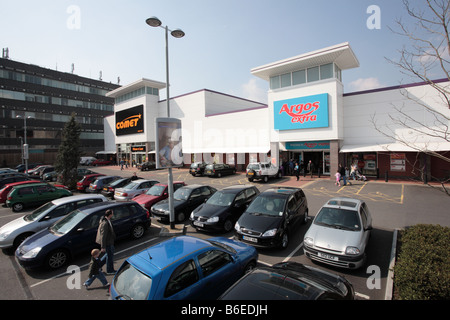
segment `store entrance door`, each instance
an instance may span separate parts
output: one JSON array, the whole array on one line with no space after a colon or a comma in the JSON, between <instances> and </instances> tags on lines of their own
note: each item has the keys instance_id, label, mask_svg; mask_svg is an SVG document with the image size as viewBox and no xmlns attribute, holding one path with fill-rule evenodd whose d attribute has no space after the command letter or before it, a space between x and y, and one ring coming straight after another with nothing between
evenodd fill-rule
<instances>
[{"instance_id":1,"label":"store entrance door","mask_svg":"<svg viewBox=\"0 0 450 320\"><path fill-rule=\"evenodd\" d=\"M304 157L303 161L306 168L310 160L314 165L314 174L318 174L317 173L318 168L320 168L320 172L323 173L323 153L322 151L318 152L312 151L306 151L308 152L303 152L303 157Z\"/></svg>"}]
</instances>

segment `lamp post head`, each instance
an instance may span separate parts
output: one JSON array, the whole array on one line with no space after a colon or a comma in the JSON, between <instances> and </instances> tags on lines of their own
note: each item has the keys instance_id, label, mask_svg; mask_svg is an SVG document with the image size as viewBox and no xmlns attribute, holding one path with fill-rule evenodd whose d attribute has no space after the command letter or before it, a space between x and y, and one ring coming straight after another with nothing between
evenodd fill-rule
<instances>
[{"instance_id":1,"label":"lamp post head","mask_svg":"<svg viewBox=\"0 0 450 320\"><path fill-rule=\"evenodd\" d=\"M154 17L151 17L147 19L146 18L146 22L149 26L153 27L157 27L161 26L162 22L158 18L153 16Z\"/></svg>"},{"instance_id":2,"label":"lamp post head","mask_svg":"<svg viewBox=\"0 0 450 320\"><path fill-rule=\"evenodd\" d=\"M171 35L176 38L181 38L185 36L184 30L183 32L181 29L176 29L172 31L171 30Z\"/></svg>"}]
</instances>

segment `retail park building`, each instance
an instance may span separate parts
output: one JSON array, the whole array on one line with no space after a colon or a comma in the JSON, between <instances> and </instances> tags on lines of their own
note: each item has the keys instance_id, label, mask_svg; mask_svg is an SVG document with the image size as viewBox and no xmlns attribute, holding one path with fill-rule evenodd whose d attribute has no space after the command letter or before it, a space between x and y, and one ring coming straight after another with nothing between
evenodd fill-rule
<instances>
[{"instance_id":1,"label":"retail park building","mask_svg":"<svg viewBox=\"0 0 450 320\"><path fill-rule=\"evenodd\" d=\"M242 171L250 161L268 161L280 166L289 159L307 164L310 159L321 174L334 176L339 164L350 167L351 163L356 163L365 175L383 175L421 178L419 169L425 169L429 177L443 179L450 174L450 163L436 157L432 157L421 151L433 151L447 158L450 156L450 142L431 135L418 135L415 130L393 123L391 119L404 112L420 123L436 127L435 115L425 111L421 103L444 115L441 125L449 127L449 109L432 87L425 84L414 84L349 93L344 93L342 74L348 69L359 67L359 62L348 42L264 65L251 70L251 74L268 81L268 105L205 89L170 98L170 116L182 120L182 144L185 164L201 161L232 164ZM115 153L118 157L138 163L148 160L154 160L158 153L155 149L155 118L167 116L166 101L159 101L158 92L165 87L165 83L144 78L106 93L107 97L115 98L115 116L105 117L105 152ZM127 128L126 134L120 133L124 129L117 126L122 120L140 113L142 123L134 128ZM378 131L388 123L393 136L387 136ZM449 89L449 82L441 80L437 84Z\"/></svg>"}]
</instances>

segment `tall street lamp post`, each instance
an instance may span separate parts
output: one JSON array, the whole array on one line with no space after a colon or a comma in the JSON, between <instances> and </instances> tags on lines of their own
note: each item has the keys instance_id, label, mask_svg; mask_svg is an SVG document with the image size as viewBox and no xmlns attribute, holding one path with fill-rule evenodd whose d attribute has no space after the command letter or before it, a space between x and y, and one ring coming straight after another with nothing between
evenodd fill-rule
<instances>
[{"instance_id":1,"label":"tall street lamp post","mask_svg":"<svg viewBox=\"0 0 450 320\"><path fill-rule=\"evenodd\" d=\"M170 112L169 77L169 64L168 41L168 32L170 31L172 36L176 38L183 38L185 34L181 29L169 30L168 26L162 27L162 21L156 17L151 17L145 20L147 24L152 27L160 27L165 29L165 34L166 56L166 93L167 117L170 118ZM173 178L172 169L170 166L168 169L168 198L169 202L170 222L170 228L173 229L175 228L175 221L173 199Z\"/></svg>"},{"instance_id":2,"label":"tall street lamp post","mask_svg":"<svg viewBox=\"0 0 450 320\"><path fill-rule=\"evenodd\" d=\"M25 174L29 173L28 172L28 159L29 157L27 139L27 119L31 119L34 117L28 116L29 117L25 116L17 115L16 118L23 118L24 120L24 142L22 148L23 159L25 160Z\"/></svg>"}]
</instances>

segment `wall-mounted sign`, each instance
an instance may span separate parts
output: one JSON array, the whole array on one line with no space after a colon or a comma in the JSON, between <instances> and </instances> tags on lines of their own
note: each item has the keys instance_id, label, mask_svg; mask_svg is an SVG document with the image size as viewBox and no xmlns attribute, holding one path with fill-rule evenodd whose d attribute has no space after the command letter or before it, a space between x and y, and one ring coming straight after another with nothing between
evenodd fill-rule
<instances>
[{"instance_id":1,"label":"wall-mounted sign","mask_svg":"<svg viewBox=\"0 0 450 320\"><path fill-rule=\"evenodd\" d=\"M396 171L405 172L406 170L406 155L403 153L391 153L390 156L390 170L392 171Z\"/></svg>"},{"instance_id":2,"label":"wall-mounted sign","mask_svg":"<svg viewBox=\"0 0 450 320\"><path fill-rule=\"evenodd\" d=\"M327 93L278 101L274 101L274 130L291 130L311 128L329 127L328 114L328 94Z\"/></svg>"},{"instance_id":3,"label":"wall-mounted sign","mask_svg":"<svg viewBox=\"0 0 450 320\"><path fill-rule=\"evenodd\" d=\"M146 151L146 147L144 146L131 146L131 152L144 152Z\"/></svg>"},{"instance_id":4,"label":"wall-mounted sign","mask_svg":"<svg viewBox=\"0 0 450 320\"><path fill-rule=\"evenodd\" d=\"M116 112L115 117L116 132L116 136L132 134L140 133L144 133L144 122L143 105L139 105L139 106Z\"/></svg>"},{"instance_id":5,"label":"wall-mounted sign","mask_svg":"<svg viewBox=\"0 0 450 320\"><path fill-rule=\"evenodd\" d=\"M330 142L328 141L313 141L309 142L286 142L285 145L286 150L329 150L330 148Z\"/></svg>"}]
</instances>

